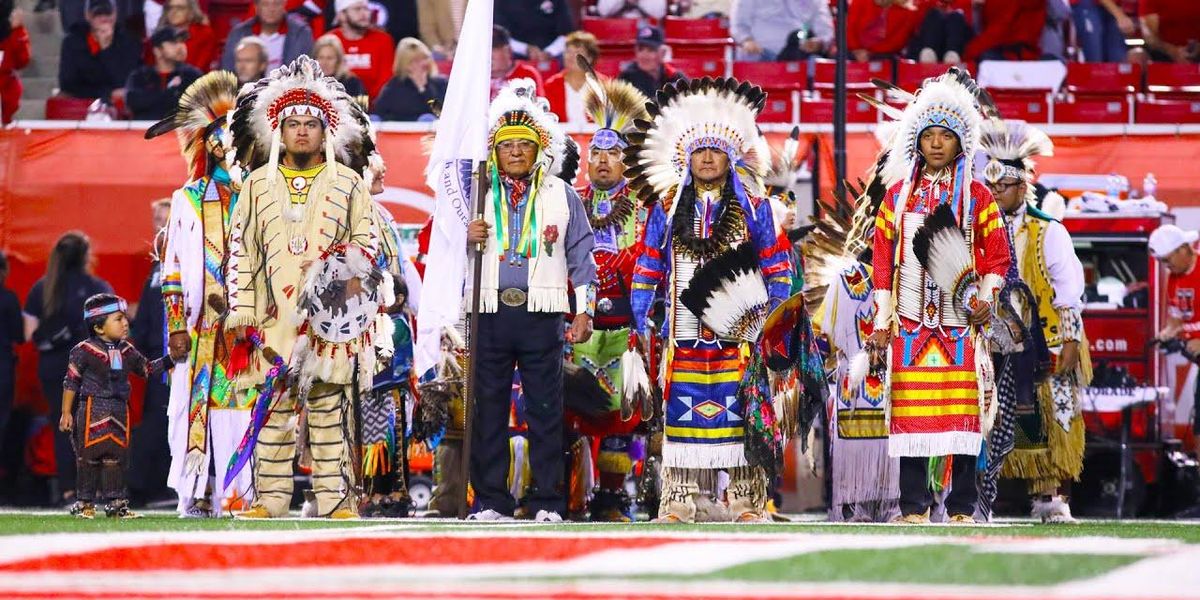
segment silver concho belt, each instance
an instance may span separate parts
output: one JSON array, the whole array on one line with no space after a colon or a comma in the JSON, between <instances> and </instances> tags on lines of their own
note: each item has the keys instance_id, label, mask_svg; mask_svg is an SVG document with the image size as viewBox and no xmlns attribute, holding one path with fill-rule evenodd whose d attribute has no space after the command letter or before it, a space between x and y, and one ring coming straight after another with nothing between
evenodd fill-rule
<instances>
[{"instance_id":1,"label":"silver concho belt","mask_svg":"<svg viewBox=\"0 0 1200 600\"><path fill-rule=\"evenodd\" d=\"M527 295L526 291L516 288L508 288L501 291L499 297L500 301L505 305L514 308L523 306L527 300Z\"/></svg>"}]
</instances>

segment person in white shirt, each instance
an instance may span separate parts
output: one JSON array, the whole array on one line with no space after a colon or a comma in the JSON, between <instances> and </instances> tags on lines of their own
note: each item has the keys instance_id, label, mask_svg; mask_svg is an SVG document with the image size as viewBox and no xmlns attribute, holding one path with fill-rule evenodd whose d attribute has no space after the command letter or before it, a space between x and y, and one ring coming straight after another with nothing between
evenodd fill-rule
<instances>
[{"instance_id":1,"label":"person in white shirt","mask_svg":"<svg viewBox=\"0 0 1200 600\"><path fill-rule=\"evenodd\" d=\"M1053 154L1053 144L1045 133L1020 121L991 120L985 124L981 145L990 158L983 174L1008 227L1020 276L1032 291L1038 306L1023 308L1035 312L1041 324L1052 367L1047 377L1035 386L1034 412L1027 416L1018 411L1014 425L1019 432L1013 451L1008 455L1000 472L1001 477L1027 480L1033 503L1033 516L1045 522L1074 522L1063 489L1081 476L1086 429L1080 411L1080 389L1091 381L1091 366L1081 312L1083 307L1084 273L1065 225L1033 206L1034 157Z\"/></svg>"}]
</instances>

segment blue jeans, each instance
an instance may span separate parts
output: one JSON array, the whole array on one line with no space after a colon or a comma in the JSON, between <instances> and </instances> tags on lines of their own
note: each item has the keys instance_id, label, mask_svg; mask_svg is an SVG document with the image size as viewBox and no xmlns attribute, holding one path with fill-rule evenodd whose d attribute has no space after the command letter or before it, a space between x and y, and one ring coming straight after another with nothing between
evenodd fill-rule
<instances>
[{"instance_id":1,"label":"blue jeans","mask_svg":"<svg viewBox=\"0 0 1200 600\"><path fill-rule=\"evenodd\" d=\"M1124 35L1119 30L1115 17L1095 0L1080 0L1072 9L1072 15L1076 30L1078 42L1086 62L1125 62L1127 53Z\"/></svg>"}]
</instances>

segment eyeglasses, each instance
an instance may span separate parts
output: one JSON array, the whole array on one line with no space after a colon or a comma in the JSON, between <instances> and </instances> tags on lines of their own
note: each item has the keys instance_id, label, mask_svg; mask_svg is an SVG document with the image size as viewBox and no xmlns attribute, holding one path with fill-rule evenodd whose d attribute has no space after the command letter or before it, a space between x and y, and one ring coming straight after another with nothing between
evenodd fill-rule
<instances>
[{"instance_id":1,"label":"eyeglasses","mask_svg":"<svg viewBox=\"0 0 1200 600\"><path fill-rule=\"evenodd\" d=\"M990 182L986 185L996 193L1005 193L1009 189L1021 185L1021 181L1008 183L1006 182Z\"/></svg>"},{"instance_id":2,"label":"eyeglasses","mask_svg":"<svg viewBox=\"0 0 1200 600\"><path fill-rule=\"evenodd\" d=\"M497 149L502 152L507 152L519 151L523 153L533 151L538 145L529 140L508 140L497 144Z\"/></svg>"}]
</instances>

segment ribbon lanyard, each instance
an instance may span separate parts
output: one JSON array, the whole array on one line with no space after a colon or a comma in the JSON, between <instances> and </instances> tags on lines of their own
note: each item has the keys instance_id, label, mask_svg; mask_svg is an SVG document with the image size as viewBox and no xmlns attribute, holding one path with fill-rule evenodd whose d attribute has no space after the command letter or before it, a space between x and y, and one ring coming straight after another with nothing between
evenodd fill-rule
<instances>
[{"instance_id":1,"label":"ribbon lanyard","mask_svg":"<svg viewBox=\"0 0 1200 600\"><path fill-rule=\"evenodd\" d=\"M529 188L527 199L525 203L525 213L522 224L519 237L516 242L515 253L527 257L531 257L537 254L537 240L531 233L537 229L537 222L534 203L539 182L535 176ZM509 234L510 228L509 218L510 210L507 200L507 194L504 186L500 180L498 173L493 166L492 182L494 211L498 225L496 229L497 242L505 253L513 249Z\"/></svg>"}]
</instances>

